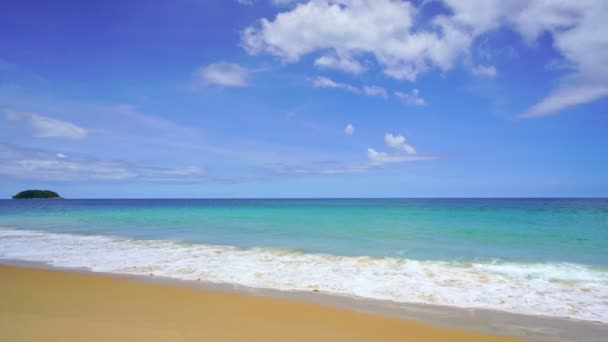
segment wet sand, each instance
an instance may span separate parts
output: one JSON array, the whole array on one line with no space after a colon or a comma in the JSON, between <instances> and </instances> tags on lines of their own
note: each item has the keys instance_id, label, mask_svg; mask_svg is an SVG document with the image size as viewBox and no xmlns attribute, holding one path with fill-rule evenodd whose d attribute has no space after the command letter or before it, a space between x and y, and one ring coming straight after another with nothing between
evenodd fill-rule
<instances>
[{"instance_id":1,"label":"wet sand","mask_svg":"<svg viewBox=\"0 0 608 342\"><path fill-rule=\"evenodd\" d=\"M0 340L5 341L259 341L488 341L520 341L513 337L497 336L454 328L441 327L415 321L359 312L313 303L219 291L203 290L176 285L136 281L132 279L102 275L0 265Z\"/></svg>"}]
</instances>

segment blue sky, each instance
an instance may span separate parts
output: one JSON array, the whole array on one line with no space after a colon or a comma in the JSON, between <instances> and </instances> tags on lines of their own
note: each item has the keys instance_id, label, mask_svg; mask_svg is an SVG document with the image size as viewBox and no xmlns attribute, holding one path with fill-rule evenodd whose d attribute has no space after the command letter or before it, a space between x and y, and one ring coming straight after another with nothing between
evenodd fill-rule
<instances>
[{"instance_id":1,"label":"blue sky","mask_svg":"<svg viewBox=\"0 0 608 342\"><path fill-rule=\"evenodd\" d=\"M158 1L53 1L4 1L0 15L0 197L7 197L24 188L50 188L69 198L158 197L479 197L524 196L608 196L608 45L607 4L600 0L549 2L540 1L456 0L432 1L346 0Z\"/></svg>"}]
</instances>

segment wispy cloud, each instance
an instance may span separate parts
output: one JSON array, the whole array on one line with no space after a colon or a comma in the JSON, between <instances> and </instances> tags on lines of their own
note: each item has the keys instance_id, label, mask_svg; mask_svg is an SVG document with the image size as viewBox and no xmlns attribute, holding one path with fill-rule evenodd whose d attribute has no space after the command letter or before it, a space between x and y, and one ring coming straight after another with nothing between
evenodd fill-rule
<instances>
[{"instance_id":1,"label":"wispy cloud","mask_svg":"<svg viewBox=\"0 0 608 342\"><path fill-rule=\"evenodd\" d=\"M388 98L388 93L386 89L382 87L376 86L365 86L363 87L363 91L366 95L375 96L380 96L386 99Z\"/></svg>"},{"instance_id":2,"label":"wispy cloud","mask_svg":"<svg viewBox=\"0 0 608 342\"><path fill-rule=\"evenodd\" d=\"M103 161L90 158L69 158L61 153L55 154L48 152L14 147L9 145L4 145L0 144L0 162L3 166L0 170L0 174L6 177L25 179L42 180L70 181L81 180L123 180L136 178L137 174L127 163L114 161Z\"/></svg>"},{"instance_id":3,"label":"wispy cloud","mask_svg":"<svg viewBox=\"0 0 608 342\"><path fill-rule=\"evenodd\" d=\"M355 93L359 93L361 91L356 87L346 83L337 82L329 78L321 76L315 77L312 81L313 86L319 88L335 88L344 89Z\"/></svg>"},{"instance_id":4,"label":"wispy cloud","mask_svg":"<svg viewBox=\"0 0 608 342\"><path fill-rule=\"evenodd\" d=\"M497 71L495 67L491 65L476 65L472 70L472 71L475 76L492 78L496 77L497 73Z\"/></svg>"},{"instance_id":5,"label":"wispy cloud","mask_svg":"<svg viewBox=\"0 0 608 342\"><path fill-rule=\"evenodd\" d=\"M586 82L582 84L569 84L561 86L539 102L534 105L524 112L519 115L520 118L534 118L546 116L554 114L565 108L580 104L587 103L608 96L608 84L586 84Z\"/></svg>"},{"instance_id":6,"label":"wispy cloud","mask_svg":"<svg viewBox=\"0 0 608 342\"><path fill-rule=\"evenodd\" d=\"M215 85L229 87L240 87L247 86L250 74L250 70L237 64L224 62L219 62L212 64L200 68L196 73L197 79L199 85Z\"/></svg>"},{"instance_id":7,"label":"wispy cloud","mask_svg":"<svg viewBox=\"0 0 608 342\"><path fill-rule=\"evenodd\" d=\"M426 105L426 101L421 96L420 98L420 93L418 89L413 89L410 93L406 93L398 91L394 93L396 97L404 101L407 105L416 106L422 106Z\"/></svg>"},{"instance_id":8,"label":"wispy cloud","mask_svg":"<svg viewBox=\"0 0 608 342\"><path fill-rule=\"evenodd\" d=\"M430 156L423 156L407 154L397 152L395 153L379 152L372 148L368 148L367 152L367 156L371 164L377 166L390 163L399 163L415 161L428 160L432 160L437 158Z\"/></svg>"},{"instance_id":9,"label":"wispy cloud","mask_svg":"<svg viewBox=\"0 0 608 342\"><path fill-rule=\"evenodd\" d=\"M212 176L206 169L194 166L170 168L166 167L156 167L146 166L131 162L116 160L102 160L86 156L69 157L61 153L52 153L47 151L22 148L4 144L0 144L0 162L3 166L0 170L0 175L11 178L50 181L127 181L174 182L225 182L231 179Z\"/></svg>"},{"instance_id":10,"label":"wispy cloud","mask_svg":"<svg viewBox=\"0 0 608 342\"><path fill-rule=\"evenodd\" d=\"M348 73L355 74L359 74L365 71L365 67L358 61L349 56L340 56L336 54L328 54L320 57L315 60L314 65L320 68L341 70Z\"/></svg>"},{"instance_id":11,"label":"wispy cloud","mask_svg":"<svg viewBox=\"0 0 608 342\"><path fill-rule=\"evenodd\" d=\"M318 76L312 80L313 87L322 88L328 88L341 89L349 91L353 93L359 94L363 94L371 96L380 96L388 99L388 93L385 88L373 85L369 86L363 86L362 88L346 83L336 81L327 77L322 76Z\"/></svg>"},{"instance_id":12,"label":"wispy cloud","mask_svg":"<svg viewBox=\"0 0 608 342\"><path fill-rule=\"evenodd\" d=\"M83 139L87 136L88 132L87 130L73 123L56 119L31 112L26 112L9 109L5 109L6 117L9 121L17 122L24 121L32 129L34 136L42 138L56 138L75 139L79 140Z\"/></svg>"}]
</instances>

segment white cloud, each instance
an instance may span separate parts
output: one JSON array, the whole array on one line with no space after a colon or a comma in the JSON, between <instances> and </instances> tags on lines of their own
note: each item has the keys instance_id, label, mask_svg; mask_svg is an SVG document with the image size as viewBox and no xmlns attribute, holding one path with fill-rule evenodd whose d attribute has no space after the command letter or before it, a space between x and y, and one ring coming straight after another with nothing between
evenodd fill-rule
<instances>
[{"instance_id":1,"label":"white cloud","mask_svg":"<svg viewBox=\"0 0 608 342\"><path fill-rule=\"evenodd\" d=\"M42 138L55 138L76 139L78 140L83 139L87 136L88 132L87 130L72 123L71 122L55 119L32 112L24 112L12 110L4 110L8 119L12 121L19 121L24 120L33 131L34 136Z\"/></svg>"},{"instance_id":2,"label":"white cloud","mask_svg":"<svg viewBox=\"0 0 608 342\"><path fill-rule=\"evenodd\" d=\"M426 101L422 98L419 95L419 90L417 89L413 89L410 94L398 91L394 93L396 97L397 97L403 100L406 104L416 106L422 106L426 105Z\"/></svg>"},{"instance_id":3,"label":"white cloud","mask_svg":"<svg viewBox=\"0 0 608 342\"><path fill-rule=\"evenodd\" d=\"M316 67L331 69L336 69L344 71L350 73L355 74L359 74L365 71L365 67L355 59L348 57L340 57L334 54L329 54L320 57L316 59L314 63Z\"/></svg>"},{"instance_id":4,"label":"white cloud","mask_svg":"<svg viewBox=\"0 0 608 342\"><path fill-rule=\"evenodd\" d=\"M312 80L312 83L314 87L323 88L335 88L344 89L353 92L358 93L360 90L356 87L349 84L338 82L335 81L326 77L320 76L319 76Z\"/></svg>"},{"instance_id":5,"label":"white cloud","mask_svg":"<svg viewBox=\"0 0 608 342\"><path fill-rule=\"evenodd\" d=\"M373 86L365 86L363 87L363 91L366 95L375 96L381 96L385 98L386 100L388 97L388 93L385 88L379 87L380 86L375 86L371 85Z\"/></svg>"},{"instance_id":6,"label":"white cloud","mask_svg":"<svg viewBox=\"0 0 608 342\"><path fill-rule=\"evenodd\" d=\"M420 74L436 68L443 72L451 69L460 59L469 57L471 44L483 34L502 27L509 27L531 43L544 33L551 35L554 47L573 67L571 74L563 79L561 85L520 116L535 117L554 114L566 108L608 96L605 90L608 86L608 45L602 33L608 31L608 23L605 19L608 8L608 2L603 0L558 1L534 0L529 1L479 0L438 0L450 9L449 13L435 15L422 28L414 24L419 18L419 10L410 2L394 0L313 0L284 11L272 19L261 19L258 24L246 28L242 33L242 44L249 53L266 53L277 56L285 63L297 62L306 54L323 53L322 57L317 58L317 64L334 67L351 72L358 72L361 59L370 55L386 75L397 79L413 81ZM497 71L491 66L478 66L472 71L479 76L494 77ZM414 105L423 101L412 101Z\"/></svg>"},{"instance_id":7,"label":"white cloud","mask_svg":"<svg viewBox=\"0 0 608 342\"><path fill-rule=\"evenodd\" d=\"M351 136L354 135L355 131L355 127L350 123L345 127L344 131L347 136Z\"/></svg>"},{"instance_id":8,"label":"white cloud","mask_svg":"<svg viewBox=\"0 0 608 342\"><path fill-rule=\"evenodd\" d=\"M384 135L384 140L387 146L400 151L404 151L408 154L416 154L416 150L410 145L407 143L405 137L398 135L394 136L393 134L388 133Z\"/></svg>"},{"instance_id":9,"label":"white cloud","mask_svg":"<svg viewBox=\"0 0 608 342\"><path fill-rule=\"evenodd\" d=\"M388 76L400 79L414 80L418 74L427 69L429 60L443 69L452 65L450 59L464 51L468 45L464 47L453 45L441 44L443 38L433 32L411 32L417 11L409 2L384 0L313 0L277 15L274 20L262 19L258 25L249 27L242 32L242 44L249 53L265 52L279 57L285 62L295 62L305 55L314 52L328 50L336 56L348 56L354 58L363 54L372 54Z\"/></svg>"},{"instance_id":10,"label":"white cloud","mask_svg":"<svg viewBox=\"0 0 608 342\"><path fill-rule=\"evenodd\" d=\"M404 162L436 159L436 157L427 155L418 155L417 152L413 146L406 142L405 137L388 133L384 137L384 141L387 146L396 151L392 153L378 151L372 148L368 148L367 153L367 157L371 164L377 166L389 163L397 163Z\"/></svg>"},{"instance_id":11,"label":"white cloud","mask_svg":"<svg viewBox=\"0 0 608 342\"><path fill-rule=\"evenodd\" d=\"M201 68L197 71L198 83L205 85L216 85L230 87L240 87L248 85L249 70L237 64L224 62L218 62Z\"/></svg>"},{"instance_id":12,"label":"white cloud","mask_svg":"<svg viewBox=\"0 0 608 342\"><path fill-rule=\"evenodd\" d=\"M57 153L56 156L58 158L67 158L67 156L62 153Z\"/></svg>"},{"instance_id":13,"label":"white cloud","mask_svg":"<svg viewBox=\"0 0 608 342\"><path fill-rule=\"evenodd\" d=\"M473 74L480 77L487 77L492 78L496 76L497 72L495 67L491 65L476 65L472 70Z\"/></svg>"}]
</instances>

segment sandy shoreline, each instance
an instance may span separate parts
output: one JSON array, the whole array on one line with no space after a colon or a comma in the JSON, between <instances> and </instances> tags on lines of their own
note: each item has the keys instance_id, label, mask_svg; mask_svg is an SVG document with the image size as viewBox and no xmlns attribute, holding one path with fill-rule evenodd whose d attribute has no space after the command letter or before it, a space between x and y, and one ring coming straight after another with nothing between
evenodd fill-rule
<instances>
[{"instance_id":1,"label":"sandy shoreline","mask_svg":"<svg viewBox=\"0 0 608 342\"><path fill-rule=\"evenodd\" d=\"M130 279L100 275L0 265L0 290L4 299L0 302L0 339L8 341L124 341L142 340L153 341L192 341L196 340L225 341L392 341L400 340L451 341L516 341L516 338L496 336L452 328L438 327L419 322L368 314L310 303L232 293L208 291L173 285L134 281Z\"/></svg>"}]
</instances>

